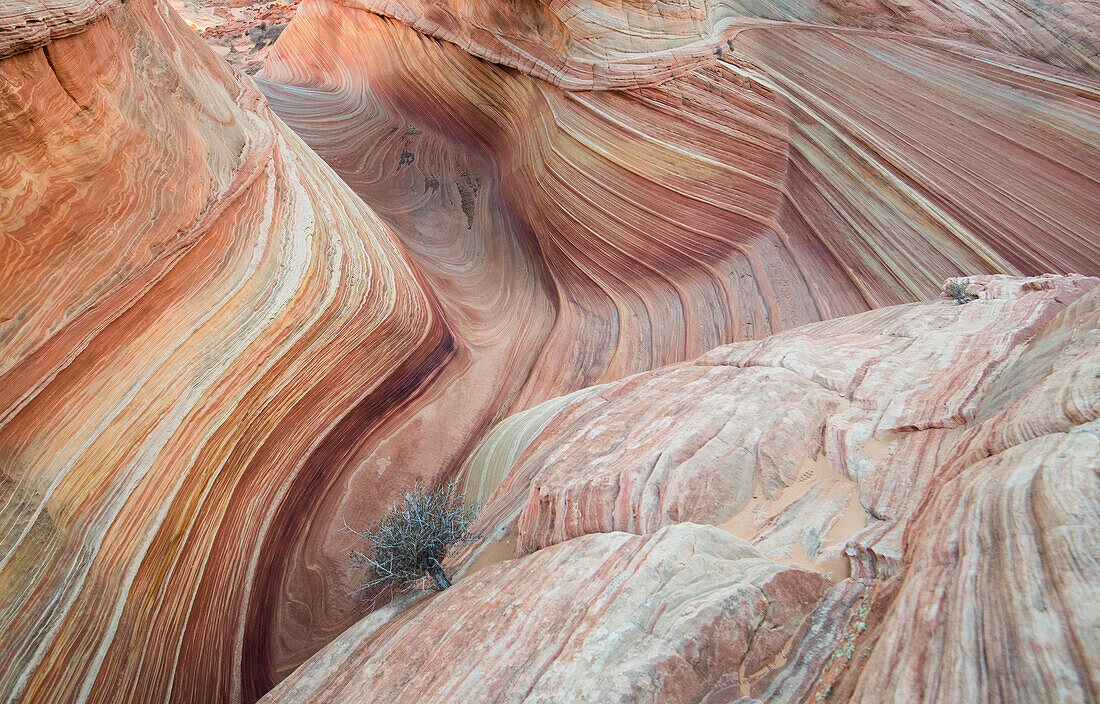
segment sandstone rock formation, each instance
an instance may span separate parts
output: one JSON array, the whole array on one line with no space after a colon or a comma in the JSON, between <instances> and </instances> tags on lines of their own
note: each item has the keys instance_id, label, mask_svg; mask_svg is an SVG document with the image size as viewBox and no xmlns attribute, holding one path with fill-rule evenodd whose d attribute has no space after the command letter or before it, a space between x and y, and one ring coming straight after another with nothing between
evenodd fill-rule
<instances>
[{"instance_id":1,"label":"sandstone rock formation","mask_svg":"<svg viewBox=\"0 0 1100 704\"><path fill-rule=\"evenodd\" d=\"M714 350L696 361L632 377L562 403L543 403L499 425L485 442L510 451L476 453L466 469L471 480L508 466L481 519L484 543L451 561L461 577L449 592L384 608L345 633L270 693L266 701L676 702L1091 701L1097 693L1100 654L1097 565L1100 555L1100 279L974 277L968 287L979 299L964 306L945 300L882 309Z\"/></svg>"},{"instance_id":2,"label":"sandstone rock formation","mask_svg":"<svg viewBox=\"0 0 1100 704\"><path fill-rule=\"evenodd\" d=\"M1094 70L1095 21L1085 5L1065 5L1064 12L1089 21L1071 22L1045 4L1030 5L1022 26L1005 21L1002 5L929 4L885 16L849 4L690 2L432 2L365 0L306 1L273 50L258 83L275 109L400 236L438 295L460 351L445 373L447 389L362 462L369 469L322 501L333 509L328 526L298 541L282 595L295 606L281 610L281 638L268 646L275 680L317 645L312 632L345 628L359 612L336 580L320 595L313 570L337 574L345 562L344 518L370 523L380 506L367 498L382 476L403 477L411 467L457 468L493 423L545 400L698 356L711 348L877 307L934 297L947 276L982 273L1100 272L1100 221L1093 203L1100 202L1100 84ZM828 500L840 514L846 493L839 484Z\"/></svg>"},{"instance_id":3,"label":"sandstone rock formation","mask_svg":"<svg viewBox=\"0 0 1100 704\"><path fill-rule=\"evenodd\" d=\"M168 0L168 4L177 11L187 24L198 31L203 40L216 53L236 68L252 75L260 70L272 45L292 18L299 0Z\"/></svg>"},{"instance_id":4,"label":"sandstone rock formation","mask_svg":"<svg viewBox=\"0 0 1100 704\"><path fill-rule=\"evenodd\" d=\"M486 569L439 595L398 611L392 607L376 613L346 632L266 696L266 702L422 701L426 702L541 701L584 702L699 702L712 691L746 691L753 676L775 660L803 619L827 595L828 581L818 573L765 560L746 543L710 527L680 523L643 538L617 533L592 534L539 552L522 561L506 562Z\"/></svg>"},{"instance_id":5,"label":"sandstone rock formation","mask_svg":"<svg viewBox=\"0 0 1100 704\"><path fill-rule=\"evenodd\" d=\"M0 700L27 702L253 702L291 675L270 698L426 698L506 691L510 699L634 700L655 693L688 701L853 699L1008 700L1042 683L1037 700L1097 700L1095 417L1096 280L1086 277L1018 278L1048 271L1100 274L1100 142L1094 9L1087 3L1027 4L1015 20L1007 2L888 5L702 2L307 0L273 49L260 88L216 58L162 0L13 0L0 9ZM365 525L413 482L460 474L485 499L485 541L451 557L456 591L382 608L348 596L362 576L348 561L344 520ZM882 306L935 298L944 277L967 273L979 301Z\"/></svg>"},{"instance_id":6,"label":"sandstone rock formation","mask_svg":"<svg viewBox=\"0 0 1100 704\"><path fill-rule=\"evenodd\" d=\"M243 678L251 670L248 640L269 614L249 601L265 577L280 573L280 543L309 526L319 489L346 476L343 456L381 427L424 387L453 348L436 302L394 236L268 108L252 82L223 65L162 3L139 0L101 5L102 14L59 2L15 4L31 20L5 26L0 65L0 554L0 701L207 702L255 700ZM47 43L40 29L61 16L69 24Z\"/></svg>"}]
</instances>

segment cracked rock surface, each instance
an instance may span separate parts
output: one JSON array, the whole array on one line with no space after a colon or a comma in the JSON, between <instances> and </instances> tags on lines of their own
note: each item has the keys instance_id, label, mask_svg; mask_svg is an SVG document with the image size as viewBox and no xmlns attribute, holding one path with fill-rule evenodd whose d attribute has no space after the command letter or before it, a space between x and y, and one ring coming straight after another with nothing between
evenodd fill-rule
<instances>
[{"instance_id":1,"label":"cracked rock surface","mask_svg":"<svg viewBox=\"0 0 1100 704\"><path fill-rule=\"evenodd\" d=\"M447 560L458 577L451 591L385 607L341 636L271 693L266 701L687 702L1092 701L1098 654L1096 633L1100 444L1100 280L1093 278L980 276L965 282L975 299L964 306L949 298L881 309L713 350L694 362L663 368L534 407L498 425L464 467L470 491L487 490L483 477L501 477L475 527L486 539Z\"/></svg>"}]
</instances>

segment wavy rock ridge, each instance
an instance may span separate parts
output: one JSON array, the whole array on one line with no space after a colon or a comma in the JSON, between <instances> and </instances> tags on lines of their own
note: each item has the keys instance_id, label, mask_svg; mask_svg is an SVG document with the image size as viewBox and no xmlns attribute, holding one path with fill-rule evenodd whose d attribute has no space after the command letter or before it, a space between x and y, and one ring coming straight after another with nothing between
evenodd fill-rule
<instances>
[{"instance_id":1,"label":"wavy rock ridge","mask_svg":"<svg viewBox=\"0 0 1100 704\"><path fill-rule=\"evenodd\" d=\"M975 277L968 288L979 300L963 306L947 300L882 309L715 350L700 358L532 408L498 425L484 445L466 468L470 476L505 473L482 513L479 530L490 539L449 561L460 577L446 593L381 609L340 636L268 695L269 702L469 701L674 702L1089 701L1096 695L1100 650L1095 613L1100 536L1100 279Z\"/></svg>"},{"instance_id":2,"label":"wavy rock ridge","mask_svg":"<svg viewBox=\"0 0 1100 704\"><path fill-rule=\"evenodd\" d=\"M971 279L981 301L866 310L935 296L942 278L957 273L1099 272L1095 17L1085 4L1027 6L1026 19L1011 22L1002 5L866 7L722 3L386 3L306 1L272 52L260 91L208 52L161 0L19 2L0 9L0 656L0 698L29 702L244 702L301 698L386 700L507 691L507 699L636 700L657 690L670 701L862 699L1005 700L1040 683L1052 701L1096 700L1095 554L1096 280L1082 277ZM492 539L451 559L462 580L445 595L370 611L347 593L363 577L348 564L343 520L367 524L413 481L459 474L488 504L482 525Z\"/></svg>"},{"instance_id":3,"label":"wavy rock ridge","mask_svg":"<svg viewBox=\"0 0 1100 704\"><path fill-rule=\"evenodd\" d=\"M240 701L261 695L247 683L249 634L267 615L249 601L265 575L278 574L279 545L316 511L317 490L343 476L342 456L405 404L453 350L437 304L393 235L268 108L253 84L220 62L160 3L131 0L96 17L81 13L82 31L28 51L0 54L0 261L0 496L0 699L10 702Z\"/></svg>"},{"instance_id":4,"label":"wavy rock ridge","mask_svg":"<svg viewBox=\"0 0 1100 704\"><path fill-rule=\"evenodd\" d=\"M273 107L399 235L442 299L463 362L448 367L447 392L365 461L396 478L409 466L459 467L492 423L551 398L696 357L715 347L881 306L934 297L945 277L966 273L1100 272L1097 214L1091 204L1100 199L1100 127L1092 19L1071 27L1045 5L1028 8L1026 27L1003 21L1007 9L997 4L920 6L887 18L847 5L694 3L436 3L313 0L305 3L270 54L260 85ZM350 625L355 610L341 589L318 595L307 573L316 564L340 572L347 544L339 532L347 515L369 522L381 506L361 498L373 489L366 479L326 499L334 509L326 541L302 538L286 588L295 603L310 603L314 611L279 616L302 641L285 636L268 647L275 680L316 644L310 632L321 622L326 634ZM1085 5L1065 12L1092 18Z\"/></svg>"}]
</instances>

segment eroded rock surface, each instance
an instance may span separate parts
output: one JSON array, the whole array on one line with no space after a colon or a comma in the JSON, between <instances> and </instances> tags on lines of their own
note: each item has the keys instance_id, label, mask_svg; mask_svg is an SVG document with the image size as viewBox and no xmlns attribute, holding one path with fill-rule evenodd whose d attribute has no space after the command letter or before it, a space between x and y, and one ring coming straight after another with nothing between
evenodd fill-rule
<instances>
[{"instance_id":1,"label":"eroded rock surface","mask_svg":"<svg viewBox=\"0 0 1100 704\"><path fill-rule=\"evenodd\" d=\"M392 232L272 113L252 83L218 60L162 2L130 0L120 4L34 3L27 26L42 27L64 15L72 26L46 44L21 52L28 42L0 44L0 599L0 700L32 702L219 702L255 699L268 689L267 663L251 659L249 641L275 627L258 593L284 569L279 544L309 527L320 487L345 479L355 448L430 380L452 349L437 304Z\"/></svg>"},{"instance_id":2,"label":"eroded rock surface","mask_svg":"<svg viewBox=\"0 0 1100 704\"><path fill-rule=\"evenodd\" d=\"M1100 591L1094 568L1100 558L1100 279L1077 277L1009 278L970 277L968 304L946 299L877 310L714 350L694 362L661 369L535 407L498 425L464 469L473 488L483 475L504 476L478 522L485 541L448 560L459 577L453 590L387 608L350 630L270 694L270 701L418 701L460 697L473 702L568 701L814 702L819 701L1091 701L1100 653L1095 610ZM695 554L719 555L717 545L743 546L762 574L782 576L799 590L769 597L766 653L744 646L744 590L721 561L695 574L691 558L666 577L657 545L675 545L674 539L696 542ZM653 608L668 618L693 612L682 628L651 628ZM691 583L676 606L658 607L668 587ZM690 668L670 668L652 654L685 659ZM719 623L710 616L715 603L735 616ZM617 654L625 652L641 667L624 669ZM619 565L618 549L634 555L629 565Z\"/></svg>"},{"instance_id":3,"label":"eroded rock surface","mask_svg":"<svg viewBox=\"0 0 1100 704\"><path fill-rule=\"evenodd\" d=\"M687 701L899 699L1096 701L1095 536L1096 303L1093 278L1015 278L1049 271L1100 274L1100 132L1092 4L921 3L875 7L840 3L308 1L275 46L260 85L290 131L252 83L209 52L163 0L16 0L0 6L0 700L28 702L253 702L294 671L284 691L354 697L341 678L378 697L433 697L425 672L453 690L490 693L516 679L544 699L682 697ZM414 482L463 473L472 494L491 499L482 522L487 540L451 557L457 591L378 613L349 595L363 577L348 561L344 520L365 526ZM441 627L462 606L472 643L518 668L494 672L462 650L461 631ZM945 276L969 273L976 302L882 306L935 298ZM576 637L552 623L560 613L572 618ZM416 671L415 658L432 655L439 668Z\"/></svg>"},{"instance_id":4,"label":"eroded rock surface","mask_svg":"<svg viewBox=\"0 0 1100 704\"><path fill-rule=\"evenodd\" d=\"M189 26L198 31L203 40L211 49L234 67L248 74L254 74L260 70L271 47L292 18L298 5L298 0L168 0L168 4L180 15Z\"/></svg>"},{"instance_id":5,"label":"eroded rock surface","mask_svg":"<svg viewBox=\"0 0 1100 704\"><path fill-rule=\"evenodd\" d=\"M1100 84L1093 69L1094 22L1069 23L1059 12L1088 16L1087 5L1029 5L1021 24L1003 20L1006 9L997 3L912 5L889 12L854 4L690 2L408 2L316 0L304 3L273 49L258 82L273 107L399 235L440 296L460 352L446 371L448 392L425 401L424 411L366 461L361 480L334 489L326 539L302 535L283 591L294 605L279 617L289 628L268 656L285 673L314 647L315 623L350 625L358 611L336 579L320 595L313 569L340 574L346 561L343 519L371 523L381 505L365 498L380 475L401 476L422 465L457 469L494 423L551 398L698 357L710 349L888 305L936 297L945 277L967 274L1100 273L1096 202L1100 201ZM852 487L840 478L814 490L826 513L853 524ZM652 521L652 515L625 517L621 523ZM812 539L801 548L818 556Z\"/></svg>"},{"instance_id":6,"label":"eroded rock surface","mask_svg":"<svg viewBox=\"0 0 1100 704\"><path fill-rule=\"evenodd\" d=\"M694 362L646 373L581 394L564 405L552 402L519 414L498 426L484 443L487 447L508 444L508 453L475 452L465 468L476 491L481 475L504 477L489 505L491 531L516 537L519 554L588 533L621 530L644 534L678 520L723 525L775 557L830 565L847 553L863 578L892 572L901 554L901 529L940 468L961 453L966 460L990 456L1044 433L1064 431L1094 416L1093 383L1081 369L1096 363L1092 352L1084 351L1097 334L1075 317L1095 304L1092 292L1064 324L1050 325L1066 304L1094 289L1097 279L972 277L967 288L980 298L965 305L944 301L884 309L807 326L758 341L717 348ZM539 417L540 432L507 443L530 422L529 417ZM1055 348L1068 368L1051 375Z\"/></svg>"},{"instance_id":7,"label":"eroded rock surface","mask_svg":"<svg viewBox=\"0 0 1100 704\"><path fill-rule=\"evenodd\" d=\"M451 589L401 610L391 607L376 613L341 636L266 696L264 702L426 701L567 702L697 702L715 694L748 691L751 683L765 674L801 621L825 597L829 584L819 573L766 561L746 543L712 527L680 523L643 538L616 532L585 536L539 552L522 561L506 562L484 569Z\"/></svg>"}]
</instances>

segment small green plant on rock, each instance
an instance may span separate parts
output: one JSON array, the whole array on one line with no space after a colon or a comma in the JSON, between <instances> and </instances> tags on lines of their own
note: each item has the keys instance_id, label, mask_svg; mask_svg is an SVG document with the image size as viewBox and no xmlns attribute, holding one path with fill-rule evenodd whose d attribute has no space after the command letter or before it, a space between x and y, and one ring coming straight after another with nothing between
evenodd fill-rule
<instances>
[{"instance_id":1,"label":"small green plant on rock","mask_svg":"<svg viewBox=\"0 0 1100 704\"><path fill-rule=\"evenodd\" d=\"M868 627L867 623L874 600L874 593L870 592L864 596L854 613L852 618L833 651L823 670L827 673L831 673L832 683L822 683L817 690L814 700L815 704L822 704L832 698L834 691L834 685L856 653L856 642Z\"/></svg>"},{"instance_id":2,"label":"small green plant on rock","mask_svg":"<svg viewBox=\"0 0 1100 704\"><path fill-rule=\"evenodd\" d=\"M351 556L354 563L368 567L374 576L353 593L375 589L381 594L395 590L406 592L429 576L439 592L451 586L442 566L442 560L452 546L470 542L478 538L469 531L479 508L466 505L464 493L455 479L440 488L429 491L418 480L411 491L406 492L401 502L396 502L374 527L361 531L345 526L347 530L363 539L367 544L364 550L352 550Z\"/></svg>"}]
</instances>

